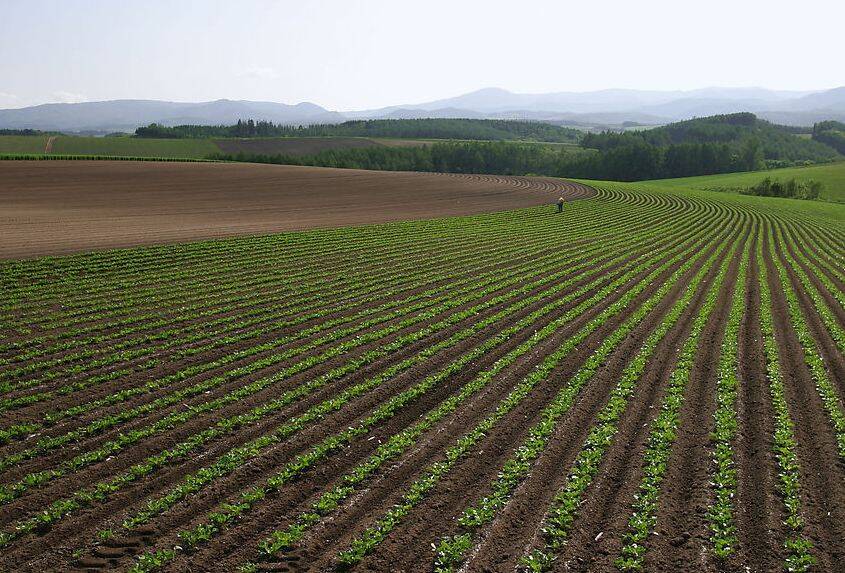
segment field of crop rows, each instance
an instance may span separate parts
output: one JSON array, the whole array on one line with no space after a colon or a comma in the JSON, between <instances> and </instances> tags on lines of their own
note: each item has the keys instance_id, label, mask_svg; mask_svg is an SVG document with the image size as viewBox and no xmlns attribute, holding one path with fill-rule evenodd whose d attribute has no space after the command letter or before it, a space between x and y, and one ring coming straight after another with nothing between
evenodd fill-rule
<instances>
[{"instance_id":1,"label":"field of crop rows","mask_svg":"<svg viewBox=\"0 0 845 573\"><path fill-rule=\"evenodd\" d=\"M841 570L845 557L845 229L842 220L797 206L800 202L701 192L677 193L609 183L556 213L551 206L488 215L278 235L0 263L0 569L11 571L459 571L721 571ZM575 199L592 192L573 183L562 191Z\"/></svg>"}]
</instances>

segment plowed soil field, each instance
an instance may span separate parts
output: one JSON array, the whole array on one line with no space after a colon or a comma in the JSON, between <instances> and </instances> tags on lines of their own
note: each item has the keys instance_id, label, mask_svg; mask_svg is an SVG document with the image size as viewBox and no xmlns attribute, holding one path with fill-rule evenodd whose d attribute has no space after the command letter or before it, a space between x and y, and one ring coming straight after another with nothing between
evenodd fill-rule
<instances>
[{"instance_id":1,"label":"plowed soil field","mask_svg":"<svg viewBox=\"0 0 845 573\"><path fill-rule=\"evenodd\" d=\"M812 211L801 202L694 191L679 193L633 184L563 182L528 180L387 174L385 181L415 183L446 203L455 188L492 196L563 194L570 200L559 215L549 204L489 214L150 247L0 263L0 570L17 571L650 571L838 571L845 562L845 267L845 208ZM341 181L375 181L381 175L324 171Z\"/></svg>"},{"instance_id":2,"label":"plowed soil field","mask_svg":"<svg viewBox=\"0 0 845 573\"><path fill-rule=\"evenodd\" d=\"M98 161L0 161L0 258L26 257L120 247L324 227L334 227L499 211L557 201L560 183L542 178L483 176L451 176L435 174L378 172L275 165Z\"/></svg>"}]
</instances>

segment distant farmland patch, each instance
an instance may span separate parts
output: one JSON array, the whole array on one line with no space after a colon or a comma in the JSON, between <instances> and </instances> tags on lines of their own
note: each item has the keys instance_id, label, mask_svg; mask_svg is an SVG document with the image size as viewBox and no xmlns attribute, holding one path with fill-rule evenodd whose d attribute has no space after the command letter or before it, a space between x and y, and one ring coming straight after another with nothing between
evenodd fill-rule
<instances>
[{"instance_id":1,"label":"distant farmland patch","mask_svg":"<svg viewBox=\"0 0 845 573\"><path fill-rule=\"evenodd\" d=\"M286 155L299 156L314 155L324 151L340 149L376 147L382 144L369 138L346 137L318 137L288 138L282 138L218 139L212 142L224 152L233 154L242 153L249 155Z\"/></svg>"},{"instance_id":2,"label":"distant farmland patch","mask_svg":"<svg viewBox=\"0 0 845 573\"><path fill-rule=\"evenodd\" d=\"M323 151L332 150L379 147L400 147L419 146L433 143L432 141L388 138L378 139L359 137L297 137L240 139L236 138L217 139L203 138L165 139L120 137L56 136L51 149L45 149L49 137L45 135L0 136L0 154L29 154L50 153L56 155L85 155L178 158L204 159L216 153L255 155L277 155L300 156L315 155Z\"/></svg>"},{"instance_id":3,"label":"distant farmland patch","mask_svg":"<svg viewBox=\"0 0 845 573\"><path fill-rule=\"evenodd\" d=\"M104 155L119 156L152 157L203 158L219 151L212 141L204 139L146 139L127 137L94 137L60 136L55 139L51 153L61 155ZM39 151L43 151L43 145Z\"/></svg>"},{"instance_id":4,"label":"distant farmland patch","mask_svg":"<svg viewBox=\"0 0 845 573\"><path fill-rule=\"evenodd\" d=\"M18 154L19 153L40 153L44 152L45 146L48 139L46 135L38 135L34 136L28 135L10 135L8 136L0 136L0 153Z\"/></svg>"}]
</instances>

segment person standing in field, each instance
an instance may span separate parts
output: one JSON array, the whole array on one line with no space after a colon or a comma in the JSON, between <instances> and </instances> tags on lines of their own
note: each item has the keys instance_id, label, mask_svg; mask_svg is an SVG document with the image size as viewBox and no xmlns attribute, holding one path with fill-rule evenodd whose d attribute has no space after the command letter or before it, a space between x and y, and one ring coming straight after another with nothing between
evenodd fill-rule
<instances>
[{"instance_id":1,"label":"person standing in field","mask_svg":"<svg viewBox=\"0 0 845 573\"><path fill-rule=\"evenodd\" d=\"M563 209L564 201L563 197L560 197L557 202L557 212L560 213L561 213Z\"/></svg>"}]
</instances>

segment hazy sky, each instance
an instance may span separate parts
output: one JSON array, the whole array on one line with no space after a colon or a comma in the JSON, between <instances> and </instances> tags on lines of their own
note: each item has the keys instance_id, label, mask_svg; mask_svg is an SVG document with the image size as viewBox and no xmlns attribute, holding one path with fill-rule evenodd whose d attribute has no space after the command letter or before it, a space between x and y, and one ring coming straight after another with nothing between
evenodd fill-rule
<instances>
[{"instance_id":1,"label":"hazy sky","mask_svg":"<svg viewBox=\"0 0 845 573\"><path fill-rule=\"evenodd\" d=\"M136 0L0 0L0 109L49 102L130 98L202 101L223 98L290 102L311 101L332 109L359 109L425 101L494 86L520 92L582 91L615 87L649 89L688 89L710 86L758 86L781 89L823 89L845 84L842 31L845 3L841 0L764 1L752 0L447 0L295 0Z\"/></svg>"}]
</instances>

